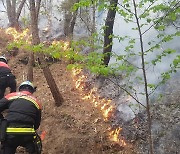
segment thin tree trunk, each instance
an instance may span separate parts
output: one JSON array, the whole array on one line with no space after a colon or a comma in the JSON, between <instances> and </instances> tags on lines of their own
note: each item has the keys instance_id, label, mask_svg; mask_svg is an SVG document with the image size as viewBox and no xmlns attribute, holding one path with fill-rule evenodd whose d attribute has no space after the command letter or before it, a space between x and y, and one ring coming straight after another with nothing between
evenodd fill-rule
<instances>
[{"instance_id":1,"label":"thin tree trunk","mask_svg":"<svg viewBox=\"0 0 180 154\"><path fill-rule=\"evenodd\" d=\"M63 100L63 98L59 91L54 79L49 68L46 63L42 54L39 54L39 64L40 64L42 69L47 82L50 88L52 94L55 101L56 106L60 106L62 104ZM39 11L40 5L41 0L36 1L36 2L39 2L35 4L35 0L29 0L30 6L31 22L32 40L32 44L34 45L38 45L40 42L38 26L38 15L40 13L36 11ZM29 62L29 69L27 69L31 72L27 73L30 75L33 74L33 70L32 61L31 61L32 59L30 59ZM34 57L31 55L31 58ZM30 77L34 76L32 75L33 76L28 76ZM30 53L32 54L34 53Z\"/></svg>"},{"instance_id":2,"label":"thin tree trunk","mask_svg":"<svg viewBox=\"0 0 180 154\"><path fill-rule=\"evenodd\" d=\"M95 18L96 10L96 2L92 1L93 5L93 22L91 35L92 37L92 43L91 41L92 47L91 46L92 50L93 52L95 48L95 42L93 36L96 31L96 16Z\"/></svg>"},{"instance_id":3,"label":"thin tree trunk","mask_svg":"<svg viewBox=\"0 0 180 154\"><path fill-rule=\"evenodd\" d=\"M74 27L75 25L78 12L78 8L75 12L71 12L70 8L71 9L70 7L69 10L65 10L64 15L64 31L65 37L66 35L69 39L70 37L70 41L73 37L73 35ZM73 0L72 7L74 3L78 3L80 1L78 0L74 1Z\"/></svg>"},{"instance_id":4,"label":"thin tree trunk","mask_svg":"<svg viewBox=\"0 0 180 154\"><path fill-rule=\"evenodd\" d=\"M37 21L38 19L40 8L41 4L40 6L41 2L41 0L36 0L36 15Z\"/></svg>"},{"instance_id":5,"label":"thin tree trunk","mask_svg":"<svg viewBox=\"0 0 180 154\"><path fill-rule=\"evenodd\" d=\"M143 40L142 36L141 27L139 21L138 14L137 16L136 4L135 0L133 0L134 8L135 12L135 16L138 28L140 38L141 52L142 69L143 70L144 86L145 90L146 102L146 108L148 119L148 132L149 146L150 154L151 154L155 153L153 151L153 143L151 131L152 121L150 110L149 97L148 92L148 88L147 90L148 86L146 73L145 61L144 56L145 55L143 45Z\"/></svg>"},{"instance_id":6,"label":"thin tree trunk","mask_svg":"<svg viewBox=\"0 0 180 154\"><path fill-rule=\"evenodd\" d=\"M68 35L70 38L71 41L73 38L73 34L74 28L76 21L78 10L76 10L73 14L73 15L68 28Z\"/></svg>"},{"instance_id":7,"label":"thin tree trunk","mask_svg":"<svg viewBox=\"0 0 180 154\"><path fill-rule=\"evenodd\" d=\"M23 7L26 1L27 0L22 0L20 4L18 10L17 8L16 18L18 21Z\"/></svg>"},{"instance_id":8,"label":"thin tree trunk","mask_svg":"<svg viewBox=\"0 0 180 154\"><path fill-rule=\"evenodd\" d=\"M38 13L40 12L36 12L35 0L29 0L30 4L30 8L31 20L31 24L32 38L32 44L35 45L39 44L40 42L39 34L38 23L37 13Z\"/></svg>"},{"instance_id":9,"label":"thin tree trunk","mask_svg":"<svg viewBox=\"0 0 180 154\"><path fill-rule=\"evenodd\" d=\"M37 15L35 4L35 1L31 0L29 0L30 6L31 23L32 39L32 44L35 45L39 44L40 42L39 33L38 28ZM27 78L28 80L33 81L33 73L34 57L34 53L32 53L34 52L30 53L28 65L28 69Z\"/></svg>"},{"instance_id":10,"label":"thin tree trunk","mask_svg":"<svg viewBox=\"0 0 180 154\"><path fill-rule=\"evenodd\" d=\"M71 19L71 13L70 15L69 11L65 11L64 16L64 33L67 38L69 35L69 26Z\"/></svg>"},{"instance_id":11,"label":"thin tree trunk","mask_svg":"<svg viewBox=\"0 0 180 154\"><path fill-rule=\"evenodd\" d=\"M20 30L19 20L18 22L21 12L26 0L22 0L17 10L16 7L17 8L16 4L17 6L17 0L11 0L13 1L9 0L6 0L7 8L7 13L9 22L9 26L12 27L16 28L16 30ZM17 11L16 13L16 9Z\"/></svg>"},{"instance_id":12,"label":"thin tree trunk","mask_svg":"<svg viewBox=\"0 0 180 154\"><path fill-rule=\"evenodd\" d=\"M116 9L118 1L119 0L111 0L110 3L110 8L107 14L106 20L105 23L104 38L104 47L103 51L104 57L104 63L107 67L108 65L110 60L110 56L112 51L112 39L114 39L110 36L113 34L113 29L116 12Z\"/></svg>"},{"instance_id":13,"label":"thin tree trunk","mask_svg":"<svg viewBox=\"0 0 180 154\"><path fill-rule=\"evenodd\" d=\"M56 84L52 74L49 68L44 59L44 56L41 54L40 53L38 57L38 61L43 71L45 77L50 89L52 94L55 101L55 105L58 106L62 105L62 102L64 102L64 100L60 92L59 91L59 90Z\"/></svg>"},{"instance_id":14,"label":"thin tree trunk","mask_svg":"<svg viewBox=\"0 0 180 154\"><path fill-rule=\"evenodd\" d=\"M43 68L43 72L47 82L49 86L52 93L53 97L55 100L55 105L58 106L62 105L62 102L64 102L64 100L61 94L60 94L57 86L54 79L48 66L47 66Z\"/></svg>"},{"instance_id":15,"label":"thin tree trunk","mask_svg":"<svg viewBox=\"0 0 180 154\"><path fill-rule=\"evenodd\" d=\"M10 0L6 0L7 9L7 13L9 22L13 21L12 20L11 5L12 7L11 2Z\"/></svg>"}]
</instances>

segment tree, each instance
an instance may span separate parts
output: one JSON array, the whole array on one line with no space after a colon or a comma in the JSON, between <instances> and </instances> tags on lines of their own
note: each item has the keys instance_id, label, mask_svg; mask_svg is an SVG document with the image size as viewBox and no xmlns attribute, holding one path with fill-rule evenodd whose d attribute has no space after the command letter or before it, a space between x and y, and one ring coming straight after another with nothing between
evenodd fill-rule
<instances>
[{"instance_id":1,"label":"tree","mask_svg":"<svg viewBox=\"0 0 180 154\"><path fill-rule=\"evenodd\" d=\"M113 27L116 13L116 9L118 1L119 0L111 0L110 3L109 9L107 15L105 23L104 34L104 47L103 51L104 55L104 64L107 66L110 60L110 58L112 47L113 40L111 39L113 39L112 34L113 36Z\"/></svg>"},{"instance_id":2,"label":"tree","mask_svg":"<svg viewBox=\"0 0 180 154\"><path fill-rule=\"evenodd\" d=\"M108 14L105 22L104 33L104 62L106 68L99 63L99 59L101 58L101 54L96 53L92 53L88 55L85 59L86 64L83 65L94 73L106 75L111 74L115 75L120 73L126 78L127 83L119 86L122 89L129 95L139 104L146 110L147 115L147 119L149 148L149 152L152 154L154 153L153 144L152 131L151 127L152 123L151 106L150 99L151 94L156 90L158 86L165 83L170 78L171 74L176 72L180 67L180 56L178 55L172 60L168 71L162 72L160 76L156 79L162 78L157 84L150 83L148 79L149 78L148 73L149 68L155 67L159 63L163 63L163 57L175 54L175 50L170 48L161 48L162 45L168 42L173 40L173 38L180 35L179 31L172 31L172 34L165 33L167 26L168 20L174 23L177 21L179 14L179 1L173 0L166 2L162 2L154 0L142 0L138 1L132 0L133 1L123 0L122 4L117 1L110 1L111 3L115 2L116 3L115 7L109 8ZM127 24L135 24L137 25L129 30L138 31L138 36L115 36L112 31L116 11L122 16ZM119 49L125 52L121 53L111 53L112 47L112 38L118 39L121 44L124 40L128 44L125 48L122 47ZM149 39L147 43L145 39L145 34L153 29L159 33L151 40ZM90 1L85 1L81 0L78 6L86 7L92 4ZM110 55L115 59L115 63L108 66ZM142 91L138 92L138 89L135 88L136 83L143 86ZM145 104L140 101L137 94L144 98ZM134 63L133 59L140 62L140 65ZM103 3L103 8L107 8L107 3ZM112 22L108 21L108 16L112 18ZM136 43L139 45L138 49L134 47ZM136 73L137 71L141 72L140 77ZM148 60L150 56L152 59ZM127 80L132 78L134 80ZM153 58L154 55L156 55L154 59ZM178 28L177 26L174 27Z\"/></svg>"},{"instance_id":3,"label":"tree","mask_svg":"<svg viewBox=\"0 0 180 154\"><path fill-rule=\"evenodd\" d=\"M40 42L39 34L38 25L38 18L39 12L41 1L42 0L38 0L37 2L37 6L35 2L36 1L31 0L29 1L30 7L30 12L31 20L31 24L32 40L32 44L34 45L38 45ZM28 71L27 78L29 81L33 81L33 73L34 57L34 53L32 53L34 52L30 53L30 56L28 66Z\"/></svg>"},{"instance_id":4,"label":"tree","mask_svg":"<svg viewBox=\"0 0 180 154\"><path fill-rule=\"evenodd\" d=\"M69 1L64 1L61 6L62 9L64 13L64 32L65 36L71 39L72 39L73 35L74 28L76 21L78 11L78 7L75 11L72 11L72 8L74 4L79 2L79 0L67 0Z\"/></svg>"},{"instance_id":5,"label":"tree","mask_svg":"<svg viewBox=\"0 0 180 154\"><path fill-rule=\"evenodd\" d=\"M39 63L42 69L47 82L48 83L52 94L55 100L56 105L59 106L62 104L63 100L63 98L59 91L54 79L49 68L44 59L43 53L42 55L41 52L38 56ZM35 0L29 0L30 7L31 21L32 40L32 45L38 45L40 42L39 36L38 23L38 16L40 8L41 0L36 1L36 3L35 4ZM34 58L34 54L32 52L30 57L29 64L29 70L28 77L30 81L33 80L33 63L32 63Z\"/></svg>"},{"instance_id":6,"label":"tree","mask_svg":"<svg viewBox=\"0 0 180 154\"><path fill-rule=\"evenodd\" d=\"M16 1L18 0L6 0L7 9L7 13L9 22L9 26L12 27L16 28L18 31L20 28L19 21L18 21L23 7L26 1L27 0L22 0L19 2L19 6L17 7L18 2Z\"/></svg>"}]
</instances>

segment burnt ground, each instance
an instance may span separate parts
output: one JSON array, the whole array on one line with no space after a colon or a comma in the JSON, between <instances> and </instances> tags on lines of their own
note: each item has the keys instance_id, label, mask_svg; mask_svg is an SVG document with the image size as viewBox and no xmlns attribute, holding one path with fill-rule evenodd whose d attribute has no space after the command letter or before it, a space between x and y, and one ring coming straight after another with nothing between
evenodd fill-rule
<instances>
[{"instance_id":1,"label":"burnt ground","mask_svg":"<svg viewBox=\"0 0 180 154\"><path fill-rule=\"evenodd\" d=\"M42 121L41 125L39 129L39 133L45 130L46 134L43 142L43 154L105 154L132 154L137 153L132 146L128 146L122 147L115 143L111 142L108 138L108 129L110 125L109 122L105 122L102 115L100 111L92 105L90 99L89 101L85 101L81 99L80 91L75 88L75 84L72 78L72 73L66 69L67 63L62 61L59 61L49 66L60 92L64 98L64 102L60 107L56 107L55 103L47 83L42 72L42 71L37 64L34 68L34 83L37 87L37 91L35 95L39 100L42 104L43 108L42 113ZM0 50L1 54L4 53L9 56L9 64L13 72L16 76L18 85L26 79L27 70L26 59L28 57L28 53L20 50L16 56L12 56L12 53L8 54L5 48L9 40L13 39L9 36L5 35L1 29L0 44Z\"/></svg>"}]
</instances>

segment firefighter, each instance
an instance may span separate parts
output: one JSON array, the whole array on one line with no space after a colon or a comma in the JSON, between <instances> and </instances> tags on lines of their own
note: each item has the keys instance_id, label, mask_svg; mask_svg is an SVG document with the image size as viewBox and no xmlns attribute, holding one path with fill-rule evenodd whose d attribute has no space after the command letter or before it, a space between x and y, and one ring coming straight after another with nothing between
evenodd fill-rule
<instances>
[{"instance_id":1,"label":"firefighter","mask_svg":"<svg viewBox=\"0 0 180 154\"><path fill-rule=\"evenodd\" d=\"M12 73L10 68L7 63L7 59L3 56L0 56L0 99L4 97L4 95L6 88L10 87L8 88L10 88L10 93L15 92L16 92L16 81L15 77Z\"/></svg>"},{"instance_id":2,"label":"firefighter","mask_svg":"<svg viewBox=\"0 0 180 154\"><path fill-rule=\"evenodd\" d=\"M1 135L0 133L1 141L1 154L15 154L17 147L20 146L25 147L27 152L30 154L40 154L41 152L42 147L41 140L36 131L39 128L41 120L41 106L37 99L32 95L36 90L36 89L30 81L26 81L22 83L21 83L19 87L19 92L14 92L7 95L3 98L0 101L0 112L2 116L2 114L3 110L8 109L7 115L4 116L4 119L1 120L1 131L0 129Z\"/></svg>"}]
</instances>

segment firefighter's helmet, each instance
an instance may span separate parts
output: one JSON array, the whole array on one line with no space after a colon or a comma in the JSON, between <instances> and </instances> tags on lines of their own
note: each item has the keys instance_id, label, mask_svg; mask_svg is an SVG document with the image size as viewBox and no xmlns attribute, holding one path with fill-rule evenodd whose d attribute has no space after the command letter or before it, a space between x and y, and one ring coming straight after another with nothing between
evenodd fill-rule
<instances>
[{"instance_id":1,"label":"firefighter's helmet","mask_svg":"<svg viewBox=\"0 0 180 154\"><path fill-rule=\"evenodd\" d=\"M0 60L1 62L5 62L7 65L7 60L5 56L0 56Z\"/></svg>"},{"instance_id":2,"label":"firefighter's helmet","mask_svg":"<svg viewBox=\"0 0 180 154\"><path fill-rule=\"evenodd\" d=\"M33 83L29 81L25 81L21 83L19 87L19 91L21 91L25 90L30 92L33 93L36 91L36 87L33 86L35 85L31 84Z\"/></svg>"}]
</instances>

